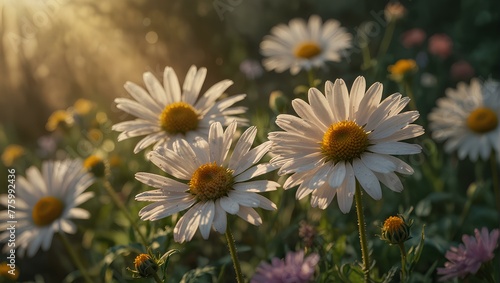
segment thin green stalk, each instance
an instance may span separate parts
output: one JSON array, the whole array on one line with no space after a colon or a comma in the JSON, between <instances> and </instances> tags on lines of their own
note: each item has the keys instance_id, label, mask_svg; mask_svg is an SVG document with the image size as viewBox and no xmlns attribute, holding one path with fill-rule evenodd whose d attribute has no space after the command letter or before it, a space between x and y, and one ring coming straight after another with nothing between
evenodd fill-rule
<instances>
[{"instance_id":1,"label":"thin green stalk","mask_svg":"<svg viewBox=\"0 0 500 283\"><path fill-rule=\"evenodd\" d=\"M128 219L132 226L136 231L139 236L142 243L145 247L149 247L148 241L147 241L145 236L143 235L141 231L121 200L112 187L107 177L103 178L104 184L104 186L107 192L110 196L112 200L115 204L123 213L127 219Z\"/></svg>"},{"instance_id":2,"label":"thin green stalk","mask_svg":"<svg viewBox=\"0 0 500 283\"><path fill-rule=\"evenodd\" d=\"M359 235L361 248L363 264L364 282L367 283L369 282L370 261L366 233L366 226L364 218L364 214L362 202L362 195L360 187L360 184L356 181L355 200L358 222Z\"/></svg>"},{"instance_id":3,"label":"thin green stalk","mask_svg":"<svg viewBox=\"0 0 500 283\"><path fill-rule=\"evenodd\" d=\"M407 256L404 244L404 242L400 242L398 246L399 246L401 254L401 272L402 270L401 277L401 282L406 282L406 276L407 278L406 269L406 256Z\"/></svg>"},{"instance_id":4,"label":"thin green stalk","mask_svg":"<svg viewBox=\"0 0 500 283\"><path fill-rule=\"evenodd\" d=\"M387 28L385 31L379 50L378 55L379 60L381 60L383 56L385 56L386 53L391 42L394 31L396 25L396 21L389 21Z\"/></svg>"},{"instance_id":5,"label":"thin green stalk","mask_svg":"<svg viewBox=\"0 0 500 283\"><path fill-rule=\"evenodd\" d=\"M494 193L495 194L496 206L498 212L499 218L500 220L500 192L499 175L500 173L498 169L494 151L493 151L490 157L492 174L492 178Z\"/></svg>"},{"instance_id":6,"label":"thin green stalk","mask_svg":"<svg viewBox=\"0 0 500 283\"><path fill-rule=\"evenodd\" d=\"M153 273L153 277L156 283L162 283L162 281L159 277L157 273Z\"/></svg>"},{"instance_id":7,"label":"thin green stalk","mask_svg":"<svg viewBox=\"0 0 500 283\"><path fill-rule=\"evenodd\" d=\"M231 258L232 258L234 269L236 274L236 278L238 283L243 283L243 276L242 274L240 265L236 250L234 238L231 232L229 227L226 228L226 232L225 234Z\"/></svg>"},{"instance_id":8,"label":"thin green stalk","mask_svg":"<svg viewBox=\"0 0 500 283\"><path fill-rule=\"evenodd\" d=\"M64 233L65 232L60 232L58 233L61 239L63 244L68 252L74 264L76 265L84 279L86 283L90 283L94 282L91 278L83 264L77 254L72 247L71 243L69 241Z\"/></svg>"},{"instance_id":9,"label":"thin green stalk","mask_svg":"<svg viewBox=\"0 0 500 283\"><path fill-rule=\"evenodd\" d=\"M309 87L315 87L315 78L314 71L312 68L308 70L308 79Z\"/></svg>"},{"instance_id":10,"label":"thin green stalk","mask_svg":"<svg viewBox=\"0 0 500 283\"><path fill-rule=\"evenodd\" d=\"M410 98L409 105L410 110L414 111L417 110L416 101L412 91L410 82L406 77L403 81L403 88L405 91L407 96Z\"/></svg>"}]
</instances>

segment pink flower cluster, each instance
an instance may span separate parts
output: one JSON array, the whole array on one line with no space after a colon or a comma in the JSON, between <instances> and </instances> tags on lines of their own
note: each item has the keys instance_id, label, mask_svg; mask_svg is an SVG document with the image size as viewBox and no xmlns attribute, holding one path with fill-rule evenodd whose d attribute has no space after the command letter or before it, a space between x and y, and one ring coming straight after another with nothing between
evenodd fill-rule
<instances>
[{"instance_id":1,"label":"pink flower cluster","mask_svg":"<svg viewBox=\"0 0 500 283\"><path fill-rule=\"evenodd\" d=\"M461 244L457 247L451 247L444 256L449 260L445 264L444 268L438 268L437 273L442 276L439 281L445 281L454 278L463 278L468 275L477 273L483 263L486 263L494 258L494 251L498 245L498 241L500 234L500 230L494 229L490 234L487 228L483 227L481 230L475 229L475 236L463 235L462 238L463 244Z\"/></svg>"},{"instance_id":2,"label":"pink flower cluster","mask_svg":"<svg viewBox=\"0 0 500 283\"><path fill-rule=\"evenodd\" d=\"M271 283L305 283L311 281L317 264L320 258L318 254L314 253L306 257L305 256L303 251L297 252L288 252L285 259L273 258L270 264L263 262L258 266L255 274L250 281L252 283L258 283L262 282Z\"/></svg>"}]
</instances>

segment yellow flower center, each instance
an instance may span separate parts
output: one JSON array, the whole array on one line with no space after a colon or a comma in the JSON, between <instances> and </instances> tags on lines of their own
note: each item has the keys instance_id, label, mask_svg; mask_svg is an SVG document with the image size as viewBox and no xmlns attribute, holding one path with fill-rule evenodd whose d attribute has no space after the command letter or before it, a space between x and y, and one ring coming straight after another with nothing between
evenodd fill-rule
<instances>
[{"instance_id":1,"label":"yellow flower center","mask_svg":"<svg viewBox=\"0 0 500 283\"><path fill-rule=\"evenodd\" d=\"M60 217L64 209L64 205L62 201L57 198L50 196L42 198L37 202L33 208L32 215L33 221L35 225L40 226L45 226L51 224L55 220Z\"/></svg>"},{"instance_id":2,"label":"yellow flower center","mask_svg":"<svg viewBox=\"0 0 500 283\"><path fill-rule=\"evenodd\" d=\"M15 281L19 276L18 266L17 265L15 269L11 269L8 265L7 262L4 262L0 263L0 278L6 278ZM0 281L4 282L1 279L0 280Z\"/></svg>"},{"instance_id":3,"label":"yellow flower center","mask_svg":"<svg viewBox=\"0 0 500 283\"><path fill-rule=\"evenodd\" d=\"M476 133L483 134L491 131L495 129L498 125L498 118L495 112L488 108L484 107L480 107L471 112L467 118L466 123L469 129Z\"/></svg>"},{"instance_id":4,"label":"yellow flower center","mask_svg":"<svg viewBox=\"0 0 500 283\"><path fill-rule=\"evenodd\" d=\"M331 125L324 135L321 145L321 150L328 160L333 160L334 162L347 161L351 161L355 158L359 158L369 145L368 134L365 130L353 121L342 121Z\"/></svg>"},{"instance_id":5,"label":"yellow flower center","mask_svg":"<svg viewBox=\"0 0 500 283\"><path fill-rule=\"evenodd\" d=\"M24 148L21 146L16 144L12 144L7 146L2 154L1 158L4 165L8 167L12 165L18 158L22 156L25 152Z\"/></svg>"},{"instance_id":6,"label":"yellow flower center","mask_svg":"<svg viewBox=\"0 0 500 283\"><path fill-rule=\"evenodd\" d=\"M414 71L418 68L417 67L415 60L409 59L402 59L397 61L394 65L390 65L387 70L393 75L403 75L410 72Z\"/></svg>"},{"instance_id":7,"label":"yellow flower center","mask_svg":"<svg viewBox=\"0 0 500 283\"><path fill-rule=\"evenodd\" d=\"M69 125L70 123L69 121L71 120L70 116L66 111L62 110L57 110L50 115L46 124L46 129L49 131L54 131L59 127L63 128Z\"/></svg>"},{"instance_id":8,"label":"yellow flower center","mask_svg":"<svg viewBox=\"0 0 500 283\"><path fill-rule=\"evenodd\" d=\"M218 199L226 195L231 190L234 183L234 179L231 171L226 168L219 166L215 163L208 163L199 167L193 174L189 184L190 192L198 197L198 199L202 201Z\"/></svg>"},{"instance_id":9,"label":"yellow flower center","mask_svg":"<svg viewBox=\"0 0 500 283\"><path fill-rule=\"evenodd\" d=\"M102 163L102 159L95 155L92 155L88 157L84 160L83 166L88 170L92 169L94 167L100 163Z\"/></svg>"},{"instance_id":10,"label":"yellow flower center","mask_svg":"<svg viewBox=\"0 0 500 283\"><path fill-rule=\"evenodd\" d=\"M316 56L322 52L321 48L317 43L307 41L309 42L303 42L298 45L294 50L294 55L299 58L308 59L310 59Z\"/></svg>"},{"instance_id":11,"label":"yellow flower center","mask_svg":"<svg viewBox=\"0 0 500 283\"><path fill-rule=\"evenodd\" d=\"M159 120L161 127L167 132L171 134L179 134L177 133L185 134L190 131L197 129L199 120L198 115L195 110L190 104L183 102L176 102L169 105L167 105L161 114Z\"/></svg>"},{"instance_id":12,"label":"yellow flower center","mask_svg":"<svg viewBox=\"0 0 500 283\"><path fill-rule=\"evenodd\" d=\"M404 222L402 218L397 216L391 216L385 220L383 227L383 230L389 232L389 233L393 233L399 230L404 224Z\"/></svg>"}]
</instances>

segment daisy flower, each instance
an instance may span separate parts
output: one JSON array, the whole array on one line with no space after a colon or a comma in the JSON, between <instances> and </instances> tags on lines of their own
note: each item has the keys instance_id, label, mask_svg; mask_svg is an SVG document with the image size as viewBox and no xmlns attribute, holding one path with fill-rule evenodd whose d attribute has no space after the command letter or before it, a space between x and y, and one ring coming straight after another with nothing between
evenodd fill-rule
<instances>
[{"instance_id":1,"label":"daisy flower","mask_svg":"<svg viewBox=\"0 0 500 283\"><path fill-rule=\"evenodd\" d=\"M174 240L178 242L190 241L198 228L204 239L208 238L211 226L220 233L225 233L227 224L226 213L235 214L252 224L261 225L262 219L253 208L258 207L268 210L276 209L275 203L256 193L276 190L279 184L275 182L266 180L249 180L269 172L277 168L269 164L256 164L269 150L271 143L266 142L250 150L256 135L256 127L252 126L243 133L236 144L232 155L228 154L238 124L234 121L223 131L222 124L218 122L211 125L207 141L201 138L196 139L193 144L189 144L185 139L180 139L174 142L172 150L165 148L160 148L149 153L149 159L161 169L182 182L164 176L141 172L136 174L136 179L158 189L141 193L136 196L136 201L147 201L154 202L140 210L139 215L142 220L156 220L166 217L183 210L189 209L179 220L174 229Z\"/></svg>"},{"instance_id":2,"label":"daisy flower","mask_svg":"<svg viewBox=\"0 0 500 283\"><path fill-rule=\"evenodd\" d=\"M464 83L459 83L456 89L447 89L446 93L446 97L442 98L437 101L438 108L436 108L429 114L430 126L433 138L439 141L445 140L444 148L447 153L458 150L458 157L462 159L469 157L472 161L476 161L479 157L484 160L488 159L493 150L500 151L500 128L499 124L500 112L500 95L492 95L485 89L485 93L483 96L481 84L478 79L472 79L469 86Z\"/></svg>"},{"instance_id":3,"label":"daisy flower","mask_svg":"<svg viewBox=\"0 0 500 283\"><path fill-rule=\"evenodd\" d=\"M341 61L341 51L351 47L352 35L346 32L345 28L340 27L340 23L335 20L329 20L322 24L321 18L315 14L309 18L308 24L302 19L292 19L287 26L283 24L278 25L271 29L271 34L265 37L260 46L262 55L269 57L263 60L264 67L268 70L276 70L276 72L282 72L289 68L292 75L296 74L302 69L309 70L313 67L323 67L326 61Z\"/></svg>"},{"instance_id":4,"label":"daisy flower","mask_svg":"<svg viewBox=\"0 0 500 283\"><path fill-rule=\"evenodd\" d=\"M232 116L245 113L246 107L230 107L235 103L244 99L246 95L242 94L232 96L218 100L226 89L234 83L230 80L224 80L210 87L204 94L200 95L200 91L206 75L207 70L203 68L198 69L193 65L188 71L181 91L176 73L170 67L166 67L164 72L163 85L149 72L144 73L144 80L147 90L131 82L125 83L124 87L135 100L124 98L115 98L118 108L138 118L134 120L123 122L114 125L112 129L121 133L118 137L118 141L138 136L146 136L137 143L133 153L137 153L155 142L155 148L164 145L170 148L175 140L185 139L192 143L198 136L207 137L210 123L219 122L226 127L230 121L236 120L241 124L246 124L247 120L243 118Z\"/></svg>"},{"instance_id":5,"label":"daisy flower","mask_svg":"<svg viewBox=\"0 0 500 283\"><path fill-rule=\"evenodd\" d=\"M410 100L397 93L391 95L381 102L383 85L375 82L365 93L365 79L359 76L353 84L350 95L343 80L338 78L334 83L327 81L325 85L325 95L315 88L311 88L308 94L309 104L300 99L292 100L292 106L300 118L292 115L282 114L277 117L276 124L285 131L269 133L269 138L273 143L271 153L276 154L270 162L281 167L277 174L293 174L286 181L283 187L289 189L300 184L296 194L298 200L312 193L311 205L325 210L336 194L339 207L344 214L350 211L357 181L372 198L379 200L382 196L380 181L391 190L399 192L404 189L397 173L412 174L413 170L408 164L390 155L404 155L421 153L420 145L401 142L401 140L412 138L422 135L424 131L420 125L410 124L419 117L418 110L400 113Z\"/></svg>"},{"instance_id":6,"label":"daisy flower","mask_svg":"<svg viewBox=\"0 0 500 283\"><path fill-rule=\"evenodd\" d=\"M32 166L26 170L26 178L21 176L17 178L15 203L16 209L15 218L16 222L16 248L20 255L27 253L27 257L33 257L40 248L46 252L50 247L54 233L61 232L72 234L76 232L76 225L68 219L87 219L90 215L89 211L76 207L93 197L93 192L84 192L94 181L93 176L85 171L80 160L66 160L64 161L47 161L42 164L42 171ZM0 218L2 222L1 228L4 232L9 226L7 213L2 213ZM0 240L4 242L8 241L10 232L6 231L0 235ZM5 245L4 251L10 250L9 245ZM5 203L7 198L4 194L3 198Z\"/></svg>"}]
</instances>

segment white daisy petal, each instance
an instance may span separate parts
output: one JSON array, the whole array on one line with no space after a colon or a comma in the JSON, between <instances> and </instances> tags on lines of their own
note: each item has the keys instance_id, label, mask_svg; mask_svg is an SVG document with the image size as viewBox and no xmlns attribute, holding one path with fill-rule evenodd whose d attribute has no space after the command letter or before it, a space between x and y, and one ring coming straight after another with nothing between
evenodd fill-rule
<instances>
[{"instance_id":1,"label":"white daisy petal","mask_svg":"<svg viewBox=\"0 0 500 283\"><path fill-rule=\"evenodd\" d=\"M238 203L239 202L237 202L231 198L227 197L224 197L220 198L220 204L223 209L227 212L231 214L235 214L239 211L240 207Z\"/></svg>"},{"instance_id":2,"label":"white daisy petal","mask_svg":"<svg viewBox=\"0 0 500 283\"><path fill-rule=\"evenodd\" d=\"M252 224L257 226L262 224L262 220L261 218L256 211L252 208L244 206L242 206L238 212L237 215L246 221Z\"/></svg>"},{"instance_id":3,"label":"white daisy petal","mask_svg":"<svg viewBox=\"0 0 500 283\"><path fill-rule=\"evenodd\" d=\"M202 213L202 208L204 203L199 203L195 205L182 216L174 228L174 240L177 242L182 243L185 241L190 241L194 235L200 224L201 217Z\"/></svg>"},{"instance_id":4,"label":"white daisy petal","mask_svg":"<svg viewBox=\"0 0 500 283\"><path fill-rule=\"evenodd\" d=\"M328 182L329 184L332 188L336 188L340 186L343 182L345 178L346 174L346 169L345 162L341 161L342 162L337 162L332 169L331 172L328 177Z\"/></svg>"},{"instance_id":5,"label":"white daisy petal","mask_svg":"<svg viewBox=\"0 0 500 283\"><path fill-rule=\"evenodd\" d=\"M418 145L414 144L410 144L402 142L384 142L384 143L372 145L368 147L368 150L374 152L374 153L385 154L403 155L408 154L416 154L420 153L422 148Z\"/></svg>"},{"instance_id":6,"label":"white daisy petal","mask_svg":"<svg viewBox=\"0 0 500 283\"><path fill-rule=\"evenodd\" d=\"M227 224L227 218L225 210L221 207L220 203L220 199L215 200L215 210L213 222L213 226L216 231L220 233L225 233Z\"/></svg>"},{"instance_id":7,"label":"white daisy petal","mask_svg":"<svg viewBox=\"0 0 500 283\"><path fill-rule=\"evenodd\" d=\"M363 163L360 159L354 159L352 164L356 178L365 191L373 198L377 200L381 199L382 195L380 184L374 173L367 167Z\"/></svg>"},{"instance_id":8,"label":"white daisy petal","mask_svg":"<svg viewBox=\"0 0 500 283\"><path fill-rule=\"evenodd\" d=\"M213 221L215 213L215 205L213 201L208 201L203 205L202 210L200 224L200 233L203 235L201 236L205 239L209 239L208 238Z\"/></svg>"}]
</instances>

